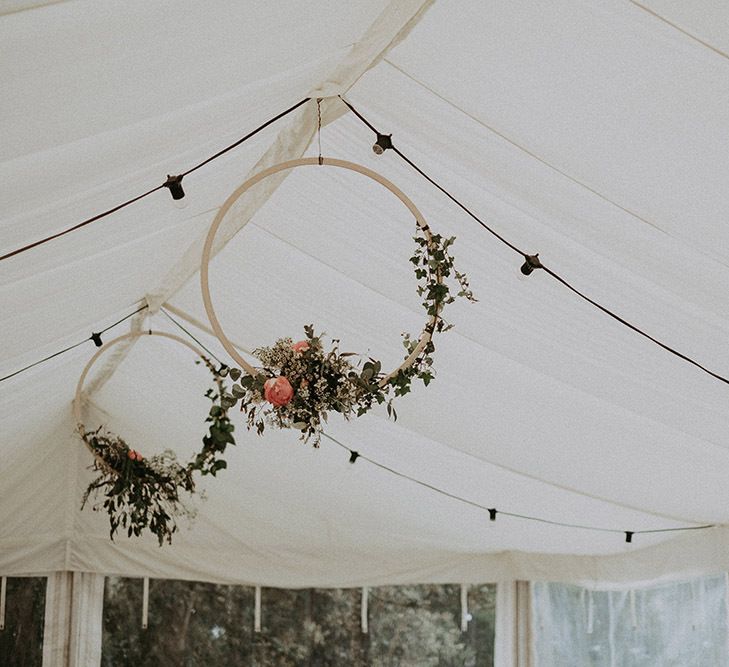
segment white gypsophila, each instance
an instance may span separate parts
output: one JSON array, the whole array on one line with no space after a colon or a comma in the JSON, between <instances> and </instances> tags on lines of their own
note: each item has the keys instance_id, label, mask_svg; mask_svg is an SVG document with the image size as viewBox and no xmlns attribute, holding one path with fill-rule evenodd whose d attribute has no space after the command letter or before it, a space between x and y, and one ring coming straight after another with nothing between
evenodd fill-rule
<instances>
[{"instance_id":1,"label":"white gypsophila","mask_svg":"<svg viewBox=\"0 0 729 667\"><path fill-rule=\"evenodd\" d=\"M169 477L177 486L182 486L186 478L185 469L179 465L177 458L176 453L170 449L166 449L162 453L149 458L146 461L147 465L151 470L159 475Z\"/></svg>"}]
</instances>

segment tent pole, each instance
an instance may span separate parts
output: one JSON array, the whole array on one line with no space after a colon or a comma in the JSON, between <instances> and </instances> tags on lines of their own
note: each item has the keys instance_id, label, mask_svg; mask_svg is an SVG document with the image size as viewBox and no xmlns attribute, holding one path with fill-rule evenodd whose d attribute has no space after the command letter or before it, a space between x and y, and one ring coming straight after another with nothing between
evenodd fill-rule
<instances>
[{"instance_id":1,"label":"tent pole","mask_svg":"<svg viewBox=\"0 0 729 667\"><path fill-rule=\"evenodd\" d=\"M74 572L65 571L52 573L47 577L42 662L42 667L99 667L101 660L102 627L103 619L104 576L92 573Z\"/></svg>"},{"instance_id":2,"label":"tent pole","mask_svg":"<svg viewBox=\"0 0 729 667\"><path fill-rule=\"evenodd\" d=\"M261 587L257 586L255 588L254 613L254 633L261 633L261 612L262 594Z\"/></svg>"},{"instance_id":3,"label":"tent pole","mask_svg":"<svg viewBox=\"0 0 729 667\"><path fill-rule=\"evenodd\" d=\"M461 632L467 632L468 628L469 617L468 608L468 584L461 584L460 590L461 620Z\"/></svg>"},{"instance_id":4,"label":"tent pole","mask_svg":"<svg viewBox=\"0 0 729 667\"><path fill-rule=\"evenodd\" d=\"M7 577L3 576L0 580L0 630L4 630L5 626L5 617L6 599L6 595Z\"/></svg>"},{"instance_id":5,"label":"tent pole","mask_svg":"<svg viewBox=\"0 0 729 667\"><path fill-rule=\"evenodd\" d=\"M368 634L368 587L362 587L361 592L361 603L360 616L361 632L364 634Z\"/></svg>"},{"instance_id":6,"label":"tent pole","mask_svg":"<svg viewBox=\"0 0 729 667\"><path fill-rule=\"evenodd\" d=\"M533 666L532 653L530 598L531 594L529 581L506 581L497 583L494 667L529 667Z\"/></svg>"}]
</instances>

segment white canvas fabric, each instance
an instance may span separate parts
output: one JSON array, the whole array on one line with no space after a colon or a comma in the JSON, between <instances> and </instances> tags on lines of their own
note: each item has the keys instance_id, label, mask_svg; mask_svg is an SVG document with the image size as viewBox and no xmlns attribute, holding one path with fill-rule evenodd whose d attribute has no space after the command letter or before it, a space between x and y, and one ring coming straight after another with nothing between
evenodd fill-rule
<instances>
[{"instance_id":1,"label":"white canvas fabric","mask_svg":"<svg viewBox=\"0 0 729 667\"><path fill-rule=\"evenodd\" d=\"M73 225L186 170L305 97L323 95L322 153L375 168L409 195L437 233L455 236L456 266L470 276L478 304L454 303L445 314L456 328L435 339L437 379L397 401L397 423L382 410L350 423L332 420L327 431L340 442L397 471L487 507L553 521L616 530L597 532L486 513L358 460L326 438L316 451L288 431L249 435L239 418L227 470L203 484L208 500L195 500L198 518L161 549L154 538L109 540L106 515L79 509L92 459L74 433L70 406L79 373L96 348L89 342L0 384L0 574L40 574L61 570L294 587L541 579L625 583L729 570L727 519L729 388L617 323L538 270L525 279L518 270L524 259L500 243L395 155L372 153L373 133L335 98L341 93L410 158L516 246L534 254L582 291L662 341L723 375L729 375L729 290L726 174L729 170L728 10L714 3L477 2L177 3L174 9L154 3L111 4L78 0L49 4L14 2L0 18L0 184L0 254ZM315 167L295 171L241 203L225 221L224 244L210 266L215 308L229 337L247 351L302 332L305 323L394 368L402 358L401 331L418 332L425 320L409 263L414 223L396 198L361 176ZM186 208L175 208L166 189L80 230L0 263L0 377L82 340L148 302L151 309L105 333L105 341L136 326L178 332L157 308L168 302L202 342L222 356L218 341L189 321L206 324L197 271L202 240L219 206L248 175L276 161L319 153L314 101L184 179ZM185 459L203 437L209 377L187 350L166 341L144 339L101 363L87 387L89 425L104 423L145 454L172 447ZM629 545L621 532L688 527L717 523L711 530L637 534Z\"/></svg>"}]
</instances>

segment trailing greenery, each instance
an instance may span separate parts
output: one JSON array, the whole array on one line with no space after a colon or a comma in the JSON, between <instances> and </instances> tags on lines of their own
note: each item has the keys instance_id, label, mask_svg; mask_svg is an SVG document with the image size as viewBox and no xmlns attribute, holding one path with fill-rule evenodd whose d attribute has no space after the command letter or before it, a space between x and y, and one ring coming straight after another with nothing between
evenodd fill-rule
<instances>
[{"instance_id":1,"label":"trailing greenery","mask_svg":"<svg viewBox=\"0 0 729 667\"><path fill-rule=\"evenodd\" d=\"M206 422L210 424L208 433L204 436L202 448L186 466L179 463L174 452L169 450L148 458L128 446L122 438L106 431L101 427L93 431L87 431L79 425L79 433L96 457L91 467L98 475L89 485L83 497L82 509L91 496L104 498L93 506L94 510L105 510L109 516L111 540L119 530L126 530L128 537L141 535L145 529L157 536L160 546L165 542L171 543L172 536L177 530L177 518L181 516L191 518L195 513L184 504L182 494L192 494L195 489L193 473L214 475L227 465L222 456L227 446L235 443L232 433L234 428L228 416L224 401L225 389L223 378L227 373L227 368L217 369L205 358L205 363L215 379L216 389L210 389L205 393L212 403Z\"/></svg>"},{"instance_id":2,"label":"trailing greenery","mask_svg":"<svg viewBox=\"0 0 729 667\"><path fill-rule=\"evenodd\" d=\"M235 445L234 427L228 416L229 409L239 403L248 427L262 435L266 425L300 430L302 440L318 445L329 412L334 411L348 419L365 415L375 404L386 404L388 415L397 419L392 400L410 392L413 379L419 379L427 386L435 376L432 355L435 349L431 336L452 328L442 317L443 308L459 297L475 301L466 276L456 270L450 249L456 238L444 238L418 226L415 252L410 259L429 320L419 339L403 334L407 364L390 375L383 373L381 362L371 357L363 360L353 353L340 352L337 339L327 351L311 324L304 327L305 339L294 343L291 338L281 338L271 347L263 347L253 351L262 364L253 375L244 374L240 369L224 367L217 369L208 359L203 360L213 375L216 386L205 393L212 403L206 421L209 425L201 450L185 465L180 464L171 449L149 458L130 448L123 439L102 429L87 432L81 424L78 431L96 457L92 469L99 473L84 494L82 508L91 495L103 495L103 503L94 505L95 510L104 509L109 514L111 540L120 529L138 537L145 529L156 535L160 544L169 543L177 529L177 517L193 515L183 502L182 495L195 492L194 473L214 476L228 465L223 456L228 445ZM223 379L229 376L234 383L228 392Z\"/></svg>"},{"instance_id":3,"label":"trailing greenery","mask_svg":"<svg viewBox=\"0 0 729 667\"><path fill-rule=\"evenodd\" d=\"M262 435L266 425L301 430L301 438L318 446L323 426L330 411L338 412L348 419L366 414L375 404L386 403L389 416L397 419L392 399L407 394L414 379L418 378L427 386L434 377L432 353L435 349L431 335L452 328L442 317L443 307L459 297L475 301L466 276L455 269L453 258L449 251L456 238L430 234L430 230L417 226L416 249L411 259L418 282L418 294L424 297L423 305L430 319L424 334L429 338L411 363L390 376L383 373L380 361L370 358L352 363L353 353L341 353L338 348L339 340L333 339L331 350L325 351L321 335L315 335L312 324L304 327L305 339L296 343L290 338L278 339L273 347L262 347L253 352L262 363L255 375L244 374L238 369L230 369L231 377L239 383L232 386L232 393L224 398L226 403L235 404L240 400L240 410L246 414L248 428ZM404 333L403 338L407 360L415 351L420 341ZM456 295L452 293L448 278L457 285Z\"/></svg>"}]
</instances>

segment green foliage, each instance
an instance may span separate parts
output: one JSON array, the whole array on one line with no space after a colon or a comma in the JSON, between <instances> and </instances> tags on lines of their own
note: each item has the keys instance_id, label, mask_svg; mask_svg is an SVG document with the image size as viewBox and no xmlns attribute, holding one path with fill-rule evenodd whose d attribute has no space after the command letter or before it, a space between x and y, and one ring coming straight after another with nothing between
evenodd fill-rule
<instances>
[{"instance_id":1,"label":"green foliage","mask_svg":"<svg viewBox=\"0 0 729 667\"><path fill-rule=\"evenodd\" d=\"M372 664L381 667L479 667L493 664L493 650L495 602L495 588L491 586L470 587L469 606L473 618L466 633L460 631L460 587L453 585L421 585L374 588L370 594L370 622L371 644L369 654Z\"/></svg>"},{"instance_id":2,"label":"green foliage","mask_svg":"<svg viewBox=\"0 0 729 667\"><path fill-rule=\"evenodd\" d=\"M272 347L259 348L253 352L263 363L255 375L246 375L236 368L235 379L241 378L225 399L232 404L240 403L248 428L262 435L267 424L282 428L294 428L302 432L301 439L318 446L328 411L338 412L348 419L366 414L374 405L386 403L388 417L398 419L392 400L410 393L413 380L418 377L426 387L435 377L432 355L435 349L432 339L433 334L452 328L442 319L442 309L458 296L475 301L466 276L454 269L454 260L449 250L456 238L444 238L418 226L415 251L410 260L415 268L419 294L424 296L423 305L430 318L422 338L414 341L409 334L402 334L408 365L388 377L382 371L381 362L372 358L352 364L349 359L357 354L339 352L337 339L328 353L324 351L320 335L316 335L312 324L304 327L306 339L296 344L305 348L296 351L290 338L279 339ZM294 393L284 405L266 403L265 382L283 377L290 385ZM456 296L452 295L447 279L454 277L459 289Z\"/></svg>"},{"instance_id":3,"label":"green foliage","mask_svg":"<svg viewBox=\"0 0 729 667\"><path fill-rule=\"evenodd\" d=\"M202 448L186 466L180 465L171 451L147 459L132 449L119 437L101 430L89 432L79 426L80 435L97 457L92 468L99 473L84 495L82 508L90 496L103 492L105 498L101 507L109 514L111 540L120 528L130 537L148 530L157 536L160 544L169 543L177 529L176 516L190 515L180 496L181 491L192 495L195 489L192 473L215 476L228 466L223 456L228 445L235 445L234 428L227 411L239 403L249 429L263 435L266 425L299 429L303 440L317 446L329 411L338 412L348 419L366 414L373 406L385 403L389 418L398 419L392 400L410 393L413 379L418 378L427 386L434 379L432 335L451 328L441 317L444 306L456 300L446 279L454 277L459 289L456 295L475 302L466 276L456 270L449 250L456 238L442 237L418 226L415 252L411 258L424 307L430 319L420 341L403 334L407 365L388 377L382 371L381 362L372 358L355 363L350 362L353 353L339 352L337 340L333 340L331 349L326 352L312 325L304 326L306 339L294 345L290 338L279 339L273 347L260 348L254 352L264 364L255 375L249 375L236 368L215 368L208 359L203 361L214 376L216 387L205 394L213 402L205 422L209 424ZM284 385L283 393L277 399L267 394L267 381ZM229 393L222 380L229 376L234 382Z\"/></svg>"},{"instance_id":4,"label":"green foliage","mask_svg":"<svg viewBox=\"0 0 729 667\"><path fill-rule=\"evenodd\" d=\"M470 287L467 276L455 270L454 259L448 250L455 242L455 237L445 238L437 234L431 234L429 229L425 230L418 226L416 236L412 238L416 243L416 249L410 261L414 266L415 275L418 281L417 293L425 297L422 304L428 315L435 318L434 331L439 332L445 331L453 327L442 319L442 313L444 306L455 301L456 297L466 298L469 302L477 302ZM453 277L459 289L454 297L451 292L451 288L445 279Z\"/></svg>"},{"instance_id":5,"label":"green foliage","mask_svg":"<svg viewBox=\"0 0 729 667\"><path fill-rule=\"evenodd\" d=\"M183 503L182 493L192 494L195 489L193 473L216 475L218 471L227 467L226 461L221 458L228 444L235 444L233 434L234 427L227 414L228 406L223 378L229 373L227 368L216 369L206 358L204 362L214 377L216 389L210 389L205 393L212 403L206 422L210 424L208 433L204 436L202 449L184 466L179 464L173 451L168 450L159 455L147 458L129 447L123 439L100 428L94 431L86 431L81 425L78 432L96 456L91 468L99 474L88 487L83 497L82 509L91 495L97 497L103 493L103 502L94 504L93 510L105 510L109 516L111 540L120 529L126 531L128 537L141 535L145 529L157 536L160 546L165 542L171 543L172 535L178 530L177 517L194 515Z\"/></svg>"}]
</instances>

